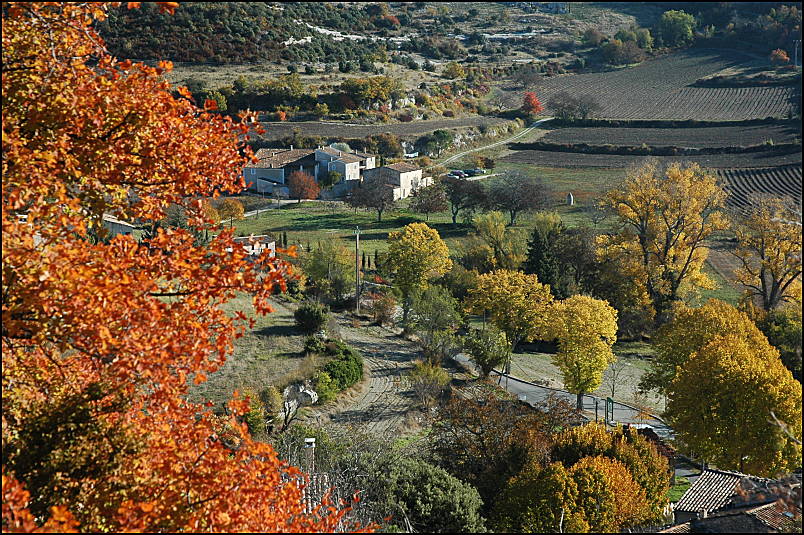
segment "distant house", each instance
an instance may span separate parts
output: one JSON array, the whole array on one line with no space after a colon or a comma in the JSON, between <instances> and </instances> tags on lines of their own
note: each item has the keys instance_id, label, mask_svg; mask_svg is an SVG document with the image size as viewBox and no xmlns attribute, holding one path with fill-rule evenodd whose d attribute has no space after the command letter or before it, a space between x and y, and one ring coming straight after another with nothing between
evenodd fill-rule
<instances>
[{"instance_id":1,"label":"distant house","mask_svg":"<svg viewBox=\"0 0 804 535\"><path fill-rule=\"evenodd\" d=\"M319 164L312 149L289 149L259 149L255 155L259 162L247 164L244 169L244 179L249 188L262 193L274 193L274 188L285 185L290 174L296 171L301 171L318 178L319 170ZM279 188L281 193L286 193L286 188Z\"/></svg>"},{"instance_id":2,"label":"distant house","mask_svg":"<svg viewBox=\"0 0 804 535\"><path fill-rule=\"evenodd\" d=\"M318 181L322 180L327 172L334 171L340 173L343 181L361 181L363 171L376 168L376 156L368 153L342 151L329 147L320 147L316 149L288 149L259 149L255 155L259 162L247 164L244 169L244 178L249 187L257 192L272 193L276 190L281 194L287 194L287 178L295 171L302 171L312 176Z\"/></svg>"},{"instance_id":3,"label":"distant house","mask_svg":"<svg viewBox=\"0 0 804 535\"><path fill-rule=\"evenodd\" d=\"M335 171L341 174L342 180L347 181L354 180L359 181L361 177L360 173L361 169L361 163L366 160L355 154L339 150L329 147L322 147L315 150L315 160L319 165L320 173L324 174L331 171ZM320 180L322 176L316 176Z\"/></svg>"},{"instance_id":4,"label":"distant house","mask_svg":"<svg viewBox=\"0 0 804 535\"><path fill-rule=\"evenodd\" d=\"M135 230L137 229L137 226L131 223L119 219L109 214L103 214L103 225L109 231L108 237L110 239L120 234L125 235L133 235Z\"/></svg>"},{"instance_id":5,"label":"distant house","mask_svg":"<svg viewBox=\"0 0 804 535\"><path fill-rule=\"evenodd\" d=\"M255 236L253 235L248 237L238 237L234 238L234 241L242 246L249 257L255 258L267 254L269 259L276 257L276 242L274 238L266 235L261 235Z\"/></svg>"},{"instance_id":6,"label":"distant house","mask_svg":"<svg viewBox=\"0 0 804 535\"><path fill-rule=\"evenodd\" d=\"M406 162L400 162L364 171L364 180L369 181L380 180L389 185L393 186L395 200L403 199L411 195L414 191L432 184L432 177L422 177L422 168Z\"/></svg>"}]
</instances>

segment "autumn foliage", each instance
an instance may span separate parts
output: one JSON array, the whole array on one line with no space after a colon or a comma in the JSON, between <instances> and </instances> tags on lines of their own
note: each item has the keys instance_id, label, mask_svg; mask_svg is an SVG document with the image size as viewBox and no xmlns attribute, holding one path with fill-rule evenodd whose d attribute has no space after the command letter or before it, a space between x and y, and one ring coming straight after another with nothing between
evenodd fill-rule
<instances>
[{"instance_id":1,"label":"autumn foliage","mask_svg":"<svg viewBox=\"0 0 804 535\"><path fill-rule=\"evenodd\" d=\"M544 111L544 107L534 92L529 91L525 92L523 102L522 111L528 114L536 115Z\"/></svg>"},{"instance_id":2,"label":"autumn foliage","mask_svg":"<svg viewBox=\"0 0 804 535\"><path fill-rule=\"evenodd\" d=\"M300 203L302 199L316 199L320 192L320 187L312 176L302 171L293 171L288 178L288 183L290 194L293 198L297 198Z\"/></svg>"},{"instance_id":3,"label":"autumn foliage","mask_svg":"<svg viewBox=\"0 0 804 535\"><path fill-rule=\"evenodd\" d=\"M100 228L103 214L146 222L162 219L171 202L187 205L188 224L197 229L211 228L210 212L199 199L245 188L240 171L250 158L238 152L239 143L247 137L249 117L238 123L195 105L184 87L176 99L160 76L170 65L151 67L110 57L91 25L107 15L104 4L5 4L3 12L3 149L2 260L3 530L162 531L333 531L345 513L325 505L308 514L302 501L301 473L279 460L270 446L252 441L243 425L232 415L223 427L207 408L185 401L189 381L199 383L222 365L246 322L242 312L233 319L219 308L238 292L251 293L257 313L270 312L268 297L290 272L286 261L274 260L258 273L226 230L202 248L194 245L191 233L184 229L161 229L140 244L129 236L117 236L107 244L87 242L89 230ZM230 402L230 415L249 410L245 399ZM240 438L236 448L223 436L234 429Z\"/></svg>"}]
</instances>

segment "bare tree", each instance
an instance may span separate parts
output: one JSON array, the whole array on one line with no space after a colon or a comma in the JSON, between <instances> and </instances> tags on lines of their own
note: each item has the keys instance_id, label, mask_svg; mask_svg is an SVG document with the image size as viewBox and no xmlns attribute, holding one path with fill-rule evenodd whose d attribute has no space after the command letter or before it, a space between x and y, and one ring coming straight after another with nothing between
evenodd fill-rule
<instances>
[{"instance_id":1,"label":"bare tree","mask_svg":"<svg viewBox=\"0 0 804 535\"><path fill-rule=\"evenodd\" d=\"M584 211L592 222L595 229L597 229L597 226L604 221L611 215L610 211L601 204L600 199L595 198L589 201L584 207Z\"/></svg>"},{"instance_id":2,"label":"bare tree","mask_svg":"<svg viewBox=\"0 0 804 535\"><path fill-rule=\"evenodd\" d=\"M618 387L623 386L624 380L624 376L630 364L619 357L614 363L610 365L608 369L604 371L603 383L610 392L610 397L614 399Z\"/></svg>"},{"instance_id":3,"label":"bare tree","mask_svg":"<svg viewBox=\"0 0 804 535\"><path fill-rule=\"evenodd\" d=\"M489 190L489 204L495 208L507 212L510 217L510 226L514 225L517 217L520 213L541 209L547 206L549 197L549 189L540 178L528 175L520 171L510 170L505 172L501 178L493 182Z\"/></svg>"},{"instance_id":4,"label":"bare tree","mask_svg":"<svg viewBox=\"0 0 804 535\"><path fill-rule=\"evenodd\" d=\"M375 210L377 213L378 221L381 221L382 213L392 208L397 204L393 197L393 187L380 179L370 180L365 182L353 190L351 194L347 199L347 203L356 208L361 207Z\"/></svg>"}]
</instances>

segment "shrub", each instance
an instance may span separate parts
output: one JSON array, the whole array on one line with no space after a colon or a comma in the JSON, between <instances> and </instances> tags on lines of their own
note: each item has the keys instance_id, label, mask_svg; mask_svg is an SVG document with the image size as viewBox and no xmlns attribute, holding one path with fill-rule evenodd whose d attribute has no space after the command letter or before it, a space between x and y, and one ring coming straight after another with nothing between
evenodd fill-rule
<instances>
[{"instance_id":1,"label":"shrub","mask_svg":"<svg viewBox=\"0 0 804 535\"><path fill-rule=\"evenodd\" d=\"M372 313L374 321L381 326L388 323L392 323L396 309L397 301L389 292L385 294L373 294L369 307L369 311Z\"/></svg>"},{"instance_id":2,"label":"shrub","mask_svg":"<svg viewBox=\"0 0 804 535\"><path fill-rule=\"evenodd\" d=\"M340 342L335 342L338 351L334 359L325 365L323 371L332 379L333 383L339 391L345 390L363 378L363 360L359 353L354 349Z\"/></svg>"},{"instance_id":3,"label":"shrub","mask_svg":"<svg viewBox=\"0 0 804 535\"><path fill-rule=\"evenodd\" d=\"M249 410L243 417L244 420L248 427L249 431L252 435L264 431L265 427L265 421L266 417L265 412L265 408L259 396L252 390L247 390L243 393L249 398Z\"/></svg>"},{"instance_id":4,"label":"shrub","mask_svg":"<svg viewBox=\"0 0 804 535\"><path fill-rule=\"evenodd\" d=\"M314 389L318 395L318 404L324 404L334 399L339 391L337 385L326 371L319 371L314 375L313 380Z\"/></svg>"},{"instance_id":5,"label":"shrub","mask_svg":"<svg viewBox=\"0 0 804 535\"><path fill-rule=\"evenodd\" d=\"M321 354L326 351L326 347L323 341L316 337L310 336L305 339L304 351L307 353Z\"/></svg>"},{"instance_id":6,"label":"shrub","mask_svg":"<svg viewBox=\"0 0 804 535\"><path fill-rule=\"evenodd\" d=\"M433 400L440 396L449 382L450 378L447 372L439 366L435 366L425 362L417 361L408 377L408 381L422 404L426 409L430 406Z\"/></svg>"},{"instance_id":7,"label":"shrub","mask_svg":"<svg viewBox=\"0 0 804 535\"><path fill-rule=\"evenodd\" d=\"M461 481L442 469L420 460L404 459L392 470L390 492L394 502L402 509L415 531L424 532L429 531L438 533L485 532L484 522L480 512L482 501L476 489L469 484Z\"/></svg>"},{"instance_id":8,"label":"shrub","mask_svg":"<svg viewBox=\"0 0 804 535\"><path fill-rule=\"evenodd\" d=\"M329 309L324 305L313 303L303 303L294 313L294 317L297 325L304 333L311 334L321 331L325 326L329 316Z\"/></svg>"}]
</instances>

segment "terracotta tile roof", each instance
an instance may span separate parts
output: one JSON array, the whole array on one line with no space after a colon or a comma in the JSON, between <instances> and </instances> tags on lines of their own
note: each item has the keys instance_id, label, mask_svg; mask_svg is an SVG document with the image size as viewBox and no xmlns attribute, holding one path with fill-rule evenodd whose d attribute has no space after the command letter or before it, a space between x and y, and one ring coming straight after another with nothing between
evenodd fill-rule
<instances>
[{"instance_id":1,"label":"terracotta tile roof","mask_svg":"<svg viewBox=\"0 0 804 535\"><path fill-rule=\"evenodd\" d=\"M386 168L403 173L420 170L420 167L410 164L406 162L400 162L384 166Z\"/></svg>"},{"instance_id":2,"label":"terracotta tile roof","mask_svg":"<svg viewBox=\"0 0 804 535\"><path fill-rule=\"evenodd\" d=\"M351 163L363 161L365 159L356 154L337 150L330 147L325 147L320 150L346 163Z\"/></svg>"},{"instance_id":3,"label":"terracotta tile roof","mask_svg":"<svg viewBox=\"0 0 804 535\"><path fill-rule=\"evenodd\" d=\"M796 511L787 511L782 508L778 502L774 502L769 504L763 505L746 511L746 514L753 516L770 528L782 532L790 532L795 523L794 516L798 515L800 517L801 512L800 508Z\"/></svg>"},{"instance_id":4,"label":"terracotta tile roof","mask_svg":"<svg viewBox=\"0 0 804 535\"><path fill-rule=\"evenodd\" d=\"M247 164L246 168L280 168L297 161L313 155L314 149L259 149L255 155L260 161L255 164Z\"/></svg>"},{"instance_id":5,"label":"terracotta tile roof","mask_svg":"<svg viewBox=\"0 0 804 535\"><path fill-rule=\"evenodd\" d=\"M691 533L691 529L690 522L686 522L681 524L680 524L658 531L658 533Z\"/></svg>"},{"instance_id":6,"label":"terracotta tile roof","mask_svg":"<svg viewBox=\"0 0 804 535\"><path fill-rule=\"evenodd\" d=\"M738 486L744 478L762 480L742 473L718 470L705 469L695 482L688 489L674 507L674 511L693 512L698 512L702 510L709 512L715 511L727 505L735 494Z\"/></svg>"}]
</instances>

